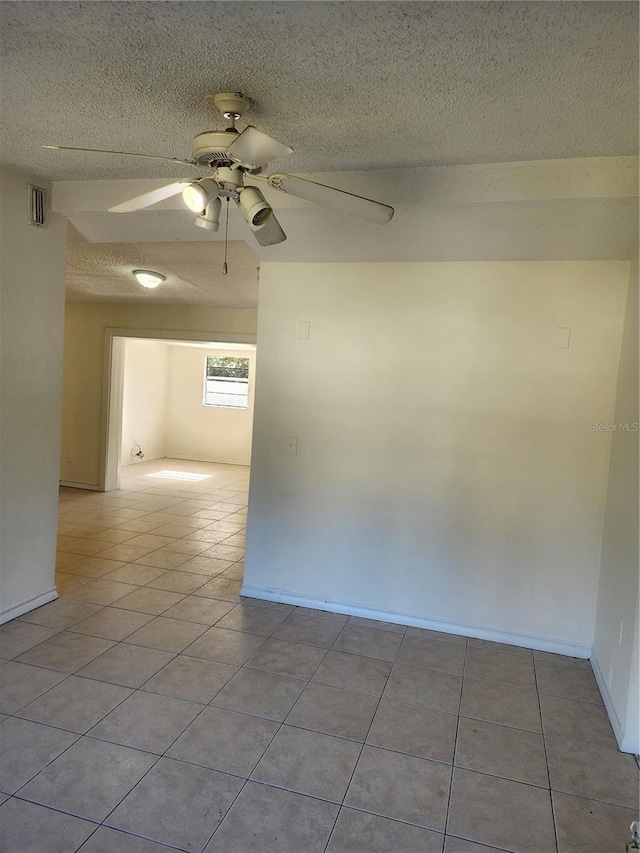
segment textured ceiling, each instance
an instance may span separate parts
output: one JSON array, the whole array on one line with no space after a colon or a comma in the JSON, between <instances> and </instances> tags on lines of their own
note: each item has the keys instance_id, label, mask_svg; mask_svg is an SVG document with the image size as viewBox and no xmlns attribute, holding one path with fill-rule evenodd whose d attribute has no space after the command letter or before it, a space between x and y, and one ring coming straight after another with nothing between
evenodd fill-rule
<instances>
[{"instance_id":1,"label":"textured ceiling","mask_svg":"<svg viewBox=\"0 0 640 853\"><path fill-rule=\"evenodd\" d=\"M243 242L231 242L228 248L228 274L222 275L223 243L198 243L107 243L95 244L69 241L67 249L67 300L77 302L101 302L205 305L234 308L252 308L257 305L258 287L258 260ZM164 275L167 279L154 289L143 289L131 274L134 268L152 269Z\"/></svg>"},{"instance_id":2,"label":"textured ceiling","mask_svg":"<svg viewBox=\"0 0 640 853\"><path fill-rule=\"evenodd\" d=\"M0 3L2 29L1 53L2 161L54 179L174 176L173 166L141 160L41 151L41 142L189 157L191 136L219 125L220 117L204 100L210 92L240 90L255 100L249 121L294 148L285 169L295 172L634 154L637 146L638 6L631 2L6 2Z\"/></svg>"},{"instance_id":3,"label":"textured ceiling","mask_svg":"<svg viewBox=\"0 0 640 853\"><path fill-rule=\"evenodd\" d=\"M637 202L628 186L606 180L607 162L638 153L638 5L634 2L411 2L63 2L1 2L0 7L0 163L56 181L56 191L75 187L75 199L58 205L74 227L75 243L69 247L68 294L74 300L175 302L183 304L256 305L256 266L260 260L453 260L575 258L627 258L637 248ZM289 238L283 245L261 250L233 210L230 219L229 277L221 277L222 235L202 232L176 200L126 217L105 212L109 206L139 193L132 187L141 179L177 179L190 173L163 161L41 150L42 142L188 157L194 134L222 126L222 119L206 100L207 94L239 89L254 99L248 121L294 148L294 154L268 168L302 174L324 172L325 182L395 205L397 215L384 229L280 197L276 212ZM130 269L148 265L167 274L167 283L155 292L143 292L130 278ZM494 191L515 162L530 172L526 191L502 194ZM486 172L457 171L457 186L417 167L496 163ZM602 158L603 166L590 164L562 173L562 162L571 158ZM94 203L77 202L77 189L83 185ZM521 161L548 161L542 172ZM458 192L469 183L475 192Z\"/></svg>"}]
</instances>

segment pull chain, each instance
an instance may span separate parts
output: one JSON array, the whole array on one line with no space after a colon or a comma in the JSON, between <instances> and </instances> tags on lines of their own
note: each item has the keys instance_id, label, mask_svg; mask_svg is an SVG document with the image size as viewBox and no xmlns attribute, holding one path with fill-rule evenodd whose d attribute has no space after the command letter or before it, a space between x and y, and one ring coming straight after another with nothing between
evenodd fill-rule
<instances>
[{"instance_id":1,"label":"pull chain","mask_svg":"<svg viewBox=\"0 0 640 853\"><path fill-rule=\"evenodd\" d=\"M224 252L224 260L222 269L222 273L226 275L228 273L227 258L228 231L228 223L229 203L229 199L227 196L226 203L226 214L225 229Z\"/></svg>"}]
</instances>

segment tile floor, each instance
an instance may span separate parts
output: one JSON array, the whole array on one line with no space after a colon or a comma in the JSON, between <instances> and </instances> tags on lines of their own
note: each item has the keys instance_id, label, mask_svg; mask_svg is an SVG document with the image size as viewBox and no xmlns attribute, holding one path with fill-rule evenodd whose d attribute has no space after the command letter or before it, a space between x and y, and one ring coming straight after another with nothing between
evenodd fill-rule
<instances>
[{"instance_id":1,"label":"tile floor","mask_svg":"<svg viewBox=\"0 0 640 853\"><path fill-rule=\"evenodd\" d=\"M238 467L164 460L125 468L121 491L107 494L61 489L57 583L61 598L0 628L0 849L5 853L154 853L178 850L212 853L340 853L622 853L639 803L636 760L619 753L588 662L418 629L241 598L248 470ZM208 475L200 482L150 477L162 468Z\"/></svg>"}]
</instances>

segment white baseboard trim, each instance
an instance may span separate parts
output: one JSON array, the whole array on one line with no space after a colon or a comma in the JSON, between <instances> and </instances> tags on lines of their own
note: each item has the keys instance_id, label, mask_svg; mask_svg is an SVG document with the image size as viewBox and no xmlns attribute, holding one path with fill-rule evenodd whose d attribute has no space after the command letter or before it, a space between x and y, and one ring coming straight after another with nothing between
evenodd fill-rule
<instances>
[{"instance_id":1,"label":"white baseboard trim","mask_svg":"<svg viewBox=\"0 0 640 853\"><path fill-rule=\"evenodd\" d=\"M203 458L202 455L195 457L170 453L163 458L180 460L181 461L188 461L209 463L229 465L250 468L250 462L242 461L235 461L223 460L216 458Z\"/></svg>"},{"instance_id":2,"label":"white baseboard trim","mask_svg":"<svg viewBox=\"0 0 640 853\"><path fill-rule=\"evenodd\" d=\"M638 756L640 755L640 738L624 737L619 744L620 751Z\"/></svg>"},{"instance_id":3,"label":"white baseboard trim","mask_svg":"<svg viewBox=\"0 0 640 853\"><path fill-rule=\"evenodd\" d=\"M0 612L0 624L2 624L16 618L58 598L58 593L54 587L47 592L14 606Z\"/></svg>"},{"instance_id":4,"label":"white baseboard trim","mask_svg":"<svg viewBox=\"0 0 640 853\"><path fill-rule=\"evenodd\" d=\"M620 750L629 753L636 755L640 754L640 737L625 735L623 728L618 716L609 691L605 678L595 655L591 655L590 661L600 692L602 696L609 719Z\"/></svg>"},{"instance_id":5,"label":"white baseboard trim","mask_svg":"<svg viewBox=\"0 0 640 853\"><path fill-rule=\"evenodd\" d=\"M371 619L476 638L586 659L590 657L592 649L589 645L472 625L444 622L409 614L378 610L344 602L339 602L313 597L304 596L283 591L245 585L241 588L241 595L258 599L273 601Z\"/></svg>"},{"instance_id":6,"label":"white baseboard trim","mask_svg":"<svg viewBox=\"0 0 640 853\"><path fill-rule=\"evenodd\" d=\"M85 490L100 491L100 487L96 484L90 484L59 480L59 485L61 486L71 488L76 488Z\"/></svg>"}]
</instances>

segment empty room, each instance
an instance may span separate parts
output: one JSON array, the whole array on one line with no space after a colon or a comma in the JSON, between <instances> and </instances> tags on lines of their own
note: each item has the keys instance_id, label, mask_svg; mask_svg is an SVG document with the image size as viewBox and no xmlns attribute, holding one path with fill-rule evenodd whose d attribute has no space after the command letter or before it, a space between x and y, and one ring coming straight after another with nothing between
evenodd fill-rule
<instances>
[{"instance_id":1,"label":"empty room","mask_svg":"<svg viewBox=\"0 0 640 853\"><path fill-rule=\"evenodd\" d=\"M0 851L14 853L618 853L637 847L640 734L638 576L638 5L633 2L66 2L0 3L0 268L2 272L0 410Z\"/></svg>"}]
</instances>

